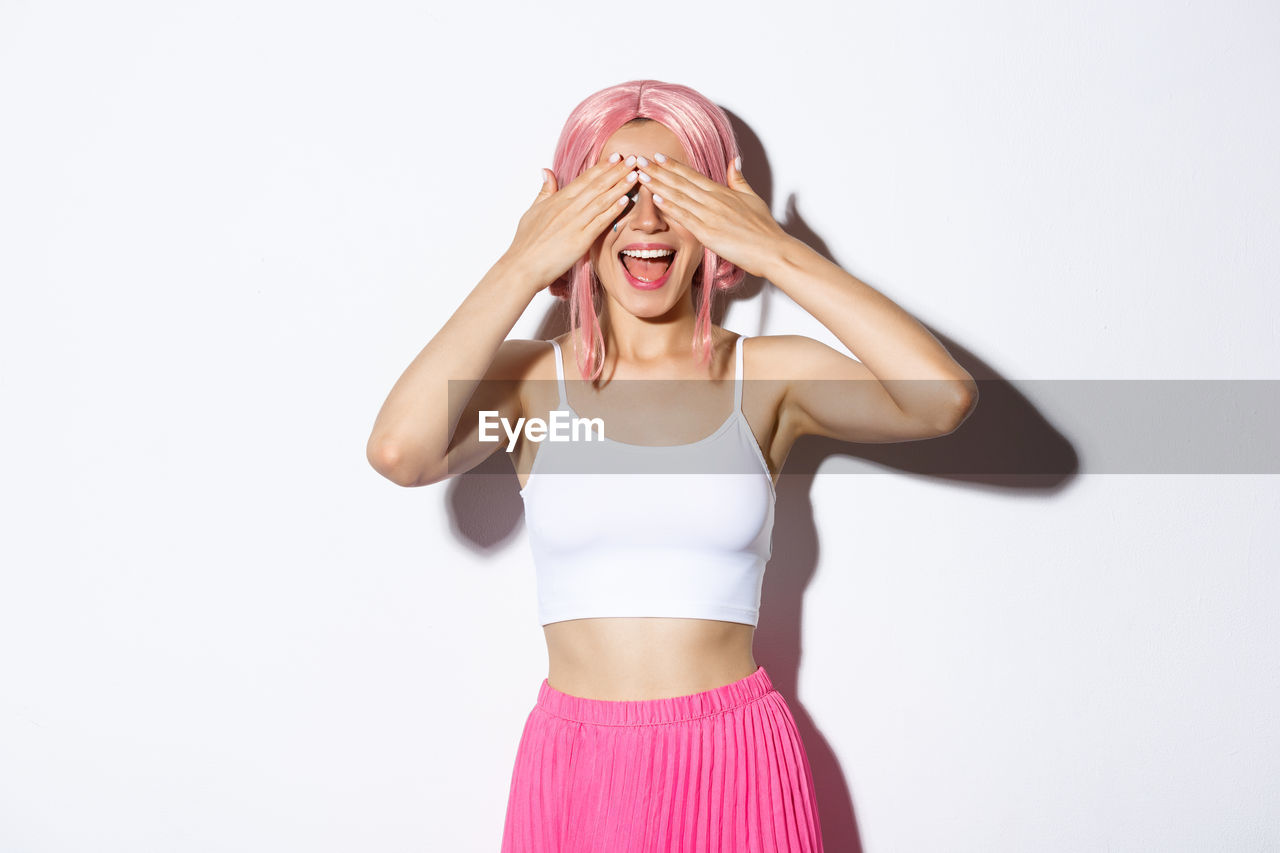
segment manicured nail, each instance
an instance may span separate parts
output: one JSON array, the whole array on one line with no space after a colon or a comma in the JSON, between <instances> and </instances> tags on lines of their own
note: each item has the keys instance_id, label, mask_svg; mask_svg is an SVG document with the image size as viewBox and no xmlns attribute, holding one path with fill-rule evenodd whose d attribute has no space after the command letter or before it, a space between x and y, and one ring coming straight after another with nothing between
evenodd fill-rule
<instances>
[{"instance_id":1,"label":"manicured nail","mask_svg":"<svg viewBox=\"0 0 1280 853\"><path fill-rule=\"evenodd\" d=\"M660 204L664 201L661 196L657 194L653 194L653 200L656 204Z\"/></svg>"},{"instance_id":2,"label":"manicured nail","mask_svg":"<svg viewBox=\"0 0 1280 853\"><path fill-rule=\"evenodd\" d=\"M734 163L736 172L737 170L741 175L741 156L736 156Z\"/></svg>"},{"instance_id":3,"label":"manicured nail","mask_svg":"<svg viewBox=\"0 0 1280 853\"><path fill-rule=\"evenodd\" d=\"M637 174L634 170L628 174L626 179L627 183L634 183L637 179Z\"/></svg>"},{"instance_id":4,"label":"manicured nail","mask_svg":"<svg viewBox=\"0 0 1280 853\"><path fill-rule=\"evenodd\" d=\"M661 153L655 153L654 158L658 163L665 163L667 158Z\"/></svg>"},{"instance_id":5,"label":"manicured nail","mask_svg":"<svg viewBox=\"0 0 1280 853\"><path fill-rule=\"evenodd\" d=\"M650 182L651 178L645 172L639 172L639 181L646 183Z\"/></svg>"},{"instance_id":6,"label":"manicured nail","mask_svg":"<svg viewBox=\"0 0 1280 853\"><path fill-rule=\"evenodd\" d=\"M617 162L621 159L621 155L615 151L609 158L608 162L612 164Z\"/></svg>"},{"instance_id":7,"label":"manicured nail","mask_svg":"<svg viewBox=\"0 0 1280 853\"><path fill-rule=\"evenodd\" d=\"M617 203L620 206L625 205L627 201L627 196L623 195L625 196L620 197Z\"/></svg>"},{"instance_id":8,"label":"manicured nail","mask_svg":"<svg viewBox=\"0 0 1280 853\"><path fill-rule=\"evenodd\" d=\"M638 164L642 167L648 166L649 162L642 156L637 159Z\"/></svg>"},{"instance_id":9,"label":"manicured nail","mask_svg":"<svg viewBox=\"0 0 1280 853\"><path fill-rule=\"evenodd\" d=\"M626 162L625 160L627 166L631 166L635 165L636 161L636 157L633 155L627 157Z\"/></svg>"}]
</instances>

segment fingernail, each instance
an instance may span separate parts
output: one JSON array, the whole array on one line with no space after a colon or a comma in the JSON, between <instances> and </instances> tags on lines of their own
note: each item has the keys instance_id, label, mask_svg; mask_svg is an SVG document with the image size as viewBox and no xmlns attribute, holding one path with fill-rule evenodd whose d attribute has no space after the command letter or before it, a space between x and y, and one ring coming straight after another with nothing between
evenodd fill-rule
<instances>
[{"instance_id":1,"label":"fingernail","mask_svg":"<svg viewBox=\"0 0 1280 853\"><path fill-rule=\"evenodd\" d=\"M653 200L656 204L660 204L664 201L661 196L657 194L653 194Z\"/></svg>"},{"instance_id":2,"label":"fingernail","mask_svg":"<svg viewBox=\"0 0 1280 853\"><path fill-rule=\"evenodd\" d=\"M667 158L661 153L655 153L654 158L658 163L665 163Z\"/></svg>"},{"instance_id":3,"label":"fingernail","mask_svg":"<svg viewBox=\"0 0 1280 853\"><path fill-rule=\"evenodd\" d=\"M612 164L617 162L621 159L621 155L615 151L609 158L608 162Z\"/></svg>"},{"instance_id":4,"label":"fingernail","mask_svg":"<svg viewBox=\"0 0 1280 853\"><path fill-rule=\"evenodd\" d=\"M629 183L634 183L637 179L637 172L633 171L628 174L626 181Z\"/></svg>"},{"instance_id":5,"label":"fingernail","mask_svg":"<svg viewBox=\"0 0 1280 853\"><path fill-rule=\"evenodd\" d=\"M626 162L625 160L627 166L631 166L635 165L636 161L636 157L633 155L627 157Z\"/></svg>"},{"instance_id":6,"label":"fingernail","mask_svg":"<svg viewBox=\"0 0 1280 853\"><path fill-rule=\"evenodd\" d=\"M627 196L623 195L625 196L620 197L617 203L620 206L625 205L627 201Z\"/></svg>"},{"instance_id":7,"label":"fingernail","mask_svg":"<svg viewBox=\"0 0 1280 853\"><path fill-rule=\"evenodd\" d=\"M642 167L648 166L649 162L642 156L638 158L637 163Z\"/></svg>"},{"instance_id":8,"label":"fingernail","mask_svg":"<svg viewBox=\"0 0 1280 853\"><path fill-rule=\"evenodd\" d=\"M736 156L734 162L736 170L741 174L741 156Z\"/></svg>"},{"instance_id":9,"label":"fingernail","mask_svg":"<svg viewBox=\"0 0 1280 853\"><path fill-rule=\"evenodd\" d=\"M650 182L650 176L643 172L639 172L639 181L646 183Z\"/></svg>"}]
</instances>

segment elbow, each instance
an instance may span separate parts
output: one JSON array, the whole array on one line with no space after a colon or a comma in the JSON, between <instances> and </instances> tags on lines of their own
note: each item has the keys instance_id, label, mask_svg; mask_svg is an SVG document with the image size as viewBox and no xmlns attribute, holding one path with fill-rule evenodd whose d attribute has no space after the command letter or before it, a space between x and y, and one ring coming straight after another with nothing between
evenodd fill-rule
<instances>
[{"instance_id":1,"label":"elbow","mask_svg":"<svg viewBox=\"0 0 1280 853\"><path fill-rule=\"evenodd\" d=\"M968 418L976 408L979 396L976 383L971 380L962 383L954 398L945 409L944 414L938 422L939 436L951 434L957 430Z\"/></svg>"},{"instance_id":2,"label":"elbow","mask_svg":"<svg viewBox=\"0 0 1280 853\"><path fill-rule=\"evenodd\" d=\"M397 485L408 488L426 484L418 471L407 465L400 450L392 444L370 442L366 449L366 458L370 465L381 475Z\"/></svg>"}]
</instances>

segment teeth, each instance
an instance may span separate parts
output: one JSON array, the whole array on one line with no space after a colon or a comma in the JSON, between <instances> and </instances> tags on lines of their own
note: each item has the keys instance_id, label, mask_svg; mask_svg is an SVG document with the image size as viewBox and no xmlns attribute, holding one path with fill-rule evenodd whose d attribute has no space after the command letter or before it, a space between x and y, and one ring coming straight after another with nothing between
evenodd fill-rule
<instances>
[{"instance_id":1,"label":"teeth","mask_svg":"<svg viewBox=\"0 0 1280 853\"><path fill-rule=\"evenodd\" d=\"M621 252L621 254L633 257L646 259L662 257L675 254L673 249L662 249L632 250L628 249Z\"/></svg>"}]
</instances>

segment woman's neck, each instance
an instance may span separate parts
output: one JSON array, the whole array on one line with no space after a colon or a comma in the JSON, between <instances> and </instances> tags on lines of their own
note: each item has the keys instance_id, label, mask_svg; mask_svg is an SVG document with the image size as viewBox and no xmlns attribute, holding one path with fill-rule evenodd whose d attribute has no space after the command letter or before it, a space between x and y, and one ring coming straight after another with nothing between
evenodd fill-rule
<instances>
[{"instance_id":1,"label":"woman's neck","mask_svg":"<svg viewBox=\"0 0 1280 853\"><path fill-rule=\"evenodd\" d=\"M696 318L692 312L683 312L680 316L673 318L643 319L628 315L615 321L606 315L601 318L601 332L606 351L610 356L610 361L619 360L628 363L649 363L672 356L684 356L690 354L690 344L693 339L696 322Z\"/></svg>"}]
</instances>

